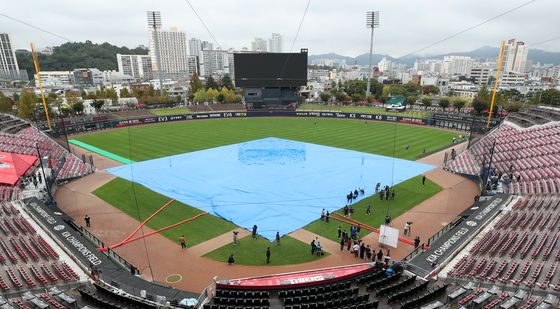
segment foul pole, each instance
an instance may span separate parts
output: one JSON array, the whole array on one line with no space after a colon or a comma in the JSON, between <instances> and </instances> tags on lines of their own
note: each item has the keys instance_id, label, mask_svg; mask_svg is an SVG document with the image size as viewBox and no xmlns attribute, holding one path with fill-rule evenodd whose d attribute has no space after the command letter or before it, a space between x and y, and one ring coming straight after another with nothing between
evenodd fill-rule
<instances>
[{"instance_id":1,"label":"foul pole","mask_svg":"<svg viewBox=\"0 0 560 309\"><path fill-rule=\"evenodd\" d=\"M490 126L492 115L495 99L498 84L500 79L501 67L503 59L503 55L505 43L505 41L501 41L500 53L498 59L496 75L495 82L493 87L493 91L491 101L491 105L489 111L488 119L487 124L487 128L491 127Z\"/></svg>"},{"instance_id":2,"label":"foul pole","mask_svg":"<svg viewBox=\"0 0 560 309\"><path fill-rule=\"evenodd\" d=\"M32 58L34 63L35 69L37 76L38 81L43 105L49 130L52 130L50 119L46 102L42 85L40 73L40 69L37 56L35 52L34 53L34 48L32 43L30 43L31 50L32 54Z\"/></svg>"}]
</instances>

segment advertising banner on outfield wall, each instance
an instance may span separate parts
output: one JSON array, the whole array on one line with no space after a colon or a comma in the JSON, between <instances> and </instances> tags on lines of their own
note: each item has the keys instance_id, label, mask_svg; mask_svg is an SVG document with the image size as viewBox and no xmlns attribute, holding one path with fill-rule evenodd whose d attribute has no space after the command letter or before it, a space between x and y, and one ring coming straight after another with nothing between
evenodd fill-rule
<instances>
[{"instance_id":1,"label":"advertising banner on outfield wall","mask_svg":"<svg viewBox=\"0 0 560 309\"><path fill-rule=\"evenodd\" d=\"M431 125L430 119L422 118L408 117L396 115L381 115L354 113L298 111L253 111L251 112L225 112L205 113L165 116L158 116L142 118L121 120L111 120L67 125L66 130L68 134L74 134L112 128L124 127L148 124L179 121L198 120L236 118L271 117L324 118L353 119L369 121L378 121L395 122L419 125ZM61 128L54 128L56 136L65 134Z\"/></svg>"}]
</instances>

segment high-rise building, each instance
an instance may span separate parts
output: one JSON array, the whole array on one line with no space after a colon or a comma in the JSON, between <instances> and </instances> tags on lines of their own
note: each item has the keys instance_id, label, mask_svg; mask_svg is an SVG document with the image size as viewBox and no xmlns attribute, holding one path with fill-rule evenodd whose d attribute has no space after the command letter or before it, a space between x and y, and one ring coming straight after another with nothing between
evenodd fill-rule
<instances>
[{"instance_id":1,"label":"high-rise building","mask_svg":"<svg viewBox=\"0 0 560 309\"><path fill-rule=\"evenodd\" d=\"M528 53L528 48L523 41L517 41L514 39L509 39L504 47L504 50L502 66L502 72L505 73L513 72L516 73L524 73L526 68Z\"/></svg>"},{"instance_id":2,"label":"high-rise building","mask_svg":"<svg viewBox=\"0 0 560 309\"><path fill-rule=\"evenodd\" d=\"M202 50L211 50L215 49L213 47L213 43L211 43L207 41L202 41Z\"/></svg>"},{"instance_id":3,"label":"high-rise building","mask_svg":"<svg viewBox=\"0 0 560 309\"><path fill-rule=\"evenodd\" d=\"M227 51L218 49L216 50L202 50L202 56L200 59L200 75L206 77L213 76L217 76L219 77L228 74L232 75L232 71L230 71L230 64L233 71L233 62L231 61L234 57L228 55L234 51Z\"/></svg>"},{"instance_id":4,"label":"high-rise building","mask_svg":"<svg viewBox=\"0 0 560 309\"><path fill-rule=\"evenodd\" d=\"M251 43L252 49L252 51L259 52L267 52L267 43L264 39L260 38L255 38L253 42Z\"/></svg>"},{"instance_id":5,"label":"high-rise building","mask_svg":"<svg viewBox=\"0 0 560 309\"><path fill-rule=\"evenodd\" d=\"M384 57L379 61L378 66L379 70L382 72L387 72L391 70L392 66L392 61L388 59L385 57Z\"/></svg>"},{"instance_id":6,"label":"high-rise building","mask_svg":"<svg viewBox=\"0 0 560 309\"><path fill-rule=\"evenodd\" d=\"M278 33L272 33L271 37L272 38L268 40L268 51L274 53L280 53L283 51L282 42L282 36Z\"/></svg>"},{"instance_id":7,"label":"high-rise building","mask_svg":"<svg viewBox=\"0 0 560 309\"><path fill-rule=\"evenodd\" d=\"M187 44L186 35L184 31L179 31L174 26L168 30L162 30L161 16L159 12L148 12L148 23L150 35L150 54L152 62L152 67L156 73L160 71L162 76L156 76L160 79L188 80L190 76L188 69Z\"/></svg>"},{"instance_id":8,"label":"high-rise building","mask_svg":"<svg viewBox=\"0 0 560 309\"><path fill-rule=\"evenodd\" d=\"M192 38L189 41L189 55L193 56L200 57L202 49L202 43L200 39Z\"/></svg>"},{"instance_id":9,"label":"high-rise building","mask_svg":"<svg viewBox=\"0 0 560 309\"><path fill-rule=\"evenodd\" d=\"M6 33L0 33L0 80L28 80L27 72L23 70L20 71L17 61L15 51L12 45L10 35Z\"/></svg>"},{"instance_id":10,"label":"high-rise building","mask_svg":"<svg viewBox=\"0 0 560 309\"><path fill-rule=\"evenodd\" d=\"M128 75L139 81L150 81L153 77L152 60L150 55L129 55L117 54L118 71L123 74Z\"/></svg>"}]
</instances>

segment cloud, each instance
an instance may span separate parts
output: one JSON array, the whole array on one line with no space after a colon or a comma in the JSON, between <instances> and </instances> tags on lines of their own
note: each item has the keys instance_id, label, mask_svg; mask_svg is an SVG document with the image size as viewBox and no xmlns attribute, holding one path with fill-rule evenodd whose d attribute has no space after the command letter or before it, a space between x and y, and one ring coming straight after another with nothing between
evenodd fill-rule
<instances>
[{"instance_id":1,"label":"cloud","mask_svg":"<svg viewBox=\"0 0 560 309\"><path fill-rule=\"evenodd\" d=\"M375 31L374 51L399 57L521 4L528 0L466 1L433 0L429 1L389 0L373 2L366 0L338 1L332 0L312 0L294 49L308 48L311 54L334 52L354 57L369 50L369 32L365 25L365 12L379 9L381 27ZM34 0L0 0L0 12L77 41L109 42L113 44L133 47L148 43L146 10L158 10L162 12L164 27L175 26L186 32L188 38L195 37L204 40L213 41L185 0L123 0L119 1L101 0L91 2L68 0L38 1ZM272 32L282 33L285 51L290 48L307 2L303 0L286 0L282 1L264 0L190 0L195 8L223 48L236 48L249 47L252 40L256 37L268 38ZM431 53L472 50L485 45L498 46L501 40L512 38L523 40L531 47L531 42L539 42L558 36L557 13L560 9L560 2L556 0L539 0L483 26L424 51ZM32 41L39 47L58 45L65 41L0 16L3 31L11 33L16 48L27 48ZM538 48L554 51L560 51L560 39L538 46Z\"/></svg>"}]
</instances>

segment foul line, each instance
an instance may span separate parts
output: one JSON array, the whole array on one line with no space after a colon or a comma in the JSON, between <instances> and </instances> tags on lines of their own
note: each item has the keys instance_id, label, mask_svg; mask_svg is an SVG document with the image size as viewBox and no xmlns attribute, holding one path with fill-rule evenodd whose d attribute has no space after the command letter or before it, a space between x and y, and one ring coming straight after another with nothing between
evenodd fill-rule
<instances>
[{"instance_id":1,"label":"foul line","mask_svg":"<svg viewBox=\"0 0 560 309\"><path fill-rule=\"evenodd\" d=\"M75 139L69 139L68 142L72 144L80 147L108 158L124 164L130 164L135 162L135 161L125 158L107 151L97 147L91 145Z\"/></svg>"}]
</instances>

